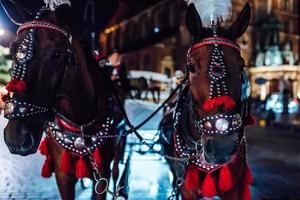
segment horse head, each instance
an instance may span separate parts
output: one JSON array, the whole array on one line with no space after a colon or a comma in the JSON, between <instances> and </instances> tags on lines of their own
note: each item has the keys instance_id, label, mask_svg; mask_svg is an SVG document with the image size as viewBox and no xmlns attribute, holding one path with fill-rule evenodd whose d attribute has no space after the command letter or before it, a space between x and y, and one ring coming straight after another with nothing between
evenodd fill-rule
<instances>
[{"instance_id":1,"label":"horse head","mask_svg":"<svg viewBox=\"0 0 300 200\"><path fill-rule=\"evenodd\" d=\"M223 164L229 162L232 157L236 152L243 135L243 123L244 117L242 112L245 99L242 98L242 88L245 75L244 69L245 65L238 46L235 41L238 38L245 32L248 26L250 18L250 7L248 2L237 19L229 29L222 28L216 25L208 28L203 27L200 17L194 5L190 4L187 9L186 22L188 30L193 37L193 43L188 53L187 64L189 83L189 101L190 121L194 124L191 129L191 137L197 140L197 145L201 146L203 158L207 163L214 164Z\"/></svg>"},{"instance_id":2,"label":"horse head","mask_svg":"<svg viewBox=\"0 0 300 200\"><path fill-rule=\"evenodd\" d=\"M53 119L53 110L56 100L56 91L60 87L61 81L70 62L71 46L71 37L69 33L68 22L70 15L70 9L69 5L63 4L54 11L44 7L39 11L34 20L22 24L18 30L16 39L11 45L11 53L13 60L13 73L12 80L8 83L7 87L9 94L5 99L5 116L9 121L4 131L5 142L11 153L25 156L36 152L40 142L46 121Z\"/></svg>"}]
</instances>

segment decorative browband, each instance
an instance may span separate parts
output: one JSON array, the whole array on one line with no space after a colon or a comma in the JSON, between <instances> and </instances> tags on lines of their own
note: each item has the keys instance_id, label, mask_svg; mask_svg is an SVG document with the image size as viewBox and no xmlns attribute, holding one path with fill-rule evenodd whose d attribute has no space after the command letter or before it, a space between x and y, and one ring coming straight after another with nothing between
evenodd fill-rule
<instances>
[{"instance_id":1,"label":"decorative browband","mask_svg":"<svg viewBox=\"0 0 300 200\"><path fill-rule=\"evenodd\" d=\"M69 37L70 36L67 31L66 31L58 26L46 21L40 20L34 20L32 21L24 23L22 26L21 25L17 31L17 35L18 34L23 31L29 29L48 29L57 31L61 33L67 37Z\"/></svg>"},{"instance_id":2,"label":"decorative browband","mask_svg":"<svg viewBox=\"0 0 300 200\"><path fill-rule=\"evenodd\" d=\"M192 50L205 46L210 45L219 45L228 47L236 50L240 52L240 50L239 46L235 42L225 38L219 37L207 37L209 38L205 38L198 43L192 46Z\"/></svg>"}]
</instances>

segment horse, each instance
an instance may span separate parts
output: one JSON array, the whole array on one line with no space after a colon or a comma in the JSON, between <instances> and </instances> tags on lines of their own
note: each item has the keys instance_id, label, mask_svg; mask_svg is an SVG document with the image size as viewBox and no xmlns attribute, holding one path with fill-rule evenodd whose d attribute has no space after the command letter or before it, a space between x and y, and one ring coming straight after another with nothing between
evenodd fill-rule
<instances>
[{"instance_id":1,"label":"horse","mask_svg":"<svg viewBox=\"0 0 300 200\"><path fill-rule=\"evenodd\" d=\"M186 26L193 39L192 45L188 52L186 70L186 80L181 85L181 89L166 109L159 127L160 133L160 142L165 154L178 159L167 159L169 166L174 178L173 183L174 190L171 197L178 199L180 194L183 200L193 200L218 196L223 200L251 200L249 185L254 181L246 160L246 141L244 127L254 121L250 114L249 97L249 81L245 69L245 65L239 47L235 41L246 31L250 20L251 10L249 3L247 3L234 23L228 29L217 25L210 27L203 27L201 18L193 2L187 7L186 16Z\"/></svg>"},{"instance_id":2,"label":"horse","mask_svg":"<svg viewBox=\"0 0 300 200\"><path fill-rule=\"evenodd\" d=\"M6 103L5 108L5 117L9 119L4 131L4 140L11 153L26 156L34 153L39 149L46 158L42 171L42 177L50 177L54 171L60 195L63 200L70 200L75 198L75 185L78 179L86 177L93 178L95 188L92 197L99 200L106 199L107 189L111 171L109 166L117 152L117 139L120 137L115 129L122 118L117 111L111 80L106 76L106 72L101 69L89 50L90 49L71 33L70 23L71 11L70 4L56 5L55 10L44 7L40 9L34 19L21 25L18 30L16 39L11 45L11 52L14 63L12 80L7 85L8 94L4 99ZM46 133L46 139L41 142L44 129Z\"/></svg>"}]
</instances>

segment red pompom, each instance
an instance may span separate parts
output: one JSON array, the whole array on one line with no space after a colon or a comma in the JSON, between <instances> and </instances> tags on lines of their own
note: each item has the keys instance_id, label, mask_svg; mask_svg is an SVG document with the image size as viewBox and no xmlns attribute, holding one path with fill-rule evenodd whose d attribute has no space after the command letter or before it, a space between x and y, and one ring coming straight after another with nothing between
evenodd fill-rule
<instances>
[{"instance_id":1,"label":"red pompom","mask_svg":"<svg viewBox=\"0 0 300 200\"><path fill-rule=\"evenodd\" d=\"M201 192L203 196L208 198L212 198L217 195L217 193L214 179L213 178L211 175L212 174L207 174L204 180L201 190Z\"/></svg>"},{"instance_id":2,"label":"red pompom","mask_svg":"<svg viewBox=\"0 0 300 200\"><path fill-rule=\"evenodd\" d=\"M102 159L99 149L95 149L95 151L93 153L94 158L96 162L98 169L100 169L102 163Z\"/></svg>"},{"instance_id":3,"label":"red pompom","mask_svg":"<svg viewBox=\"0 0 300 200\"><path fill-rule=\"evenodd\" d=\"M61 171L65 173L69 173L72 172L73 168L72 166L73 166L72 158L70 152L66 150L64 150L61 158Z\"/></svg>"},{"instance_id":4,"label":"red pompom","mask_svg":"<svg viewBox=\"0 0 300 200\"><path fill-rule=\"evenodd\" d=\"M248 165L246 163L244 174L244 184L252 184L253 182L253 177L251 173L251 171Z\"/></svg>"},{"instance_id":5,"label":"red pompom","mask_svg":"<svg viewBox=\"0 0 300 200\"><path fill-rule=\"evenodd\" d=\"M228 96L224 96L220 97L221 104L224 104L226 110L230 110L234 108L236 104L235 103L235 102L232 97Z\"/></svg>"},{"instance_id":6,"label":"red pompom","mask_svg":"<svg viewBox=\"0 0 300 200\"><path fill-rule=\"evenodd\" d=\"M10 94L5 94L7 95L2 96L2 98L1 98L3 102L5 102L10 98Z\"/></svg>"},{"instance_id":7,"label":"red pompom","mask_svg":"<svg viewBox=\"0 0 300 200\"><path fill-rule=\"evenodd\" d=\"M228 96L219 96L221 97L217 97L210 99L209 99L204 103L203 108L205 112L209 112L215 109L219 106L224 105L224 106L226 110L230 110L234 108L236 104L232 97Z\"/></svg>"},{"instance_id":8,"label":"red pompom","mask_svg":"<svg viewBox=\"0 0 300 200\"><path fill-rule=\"evenodd\" d=\"M210 99L208 100L204 103L203 108L205 112L209 112L214 109L215 106L214 105L212 100Z\"/></svg>"},{"instance_id":9,"label":"red pompom","mask_svg":"<svg viewBox=\"0 0 300 200\"><path fill-rule=\"evenodd\" d=\"M231 190L233 185L232 177L231 172L228 166L229 165L226 165L222 167L219 175L219 182L218 186L221 191L224 192Z\"/></svg>"},{"instance_id":10,"label":"red pompom","mask_svg":"<svg viewBox=\"0 0 300 200\"><path fill-rule=\"evenodd\" d=\"M6 90L10 92L14 92L15 90L15 85L17 81L18 80L11 80L11 81L7 83L6 88Z\"/></svg>"},{"instance_id":11,"label":"red pompom","mask_svg":"<svg viewBox=\"0 0 300 200\"><path fill-rule=\"evenodd\" d=\"M50 158L48 156L47 159L46 159L42 168L42 172L41 173L42 177L46 178L50 178L52 174L52 173L54 170L54 166Z\"/></svg>"},{"instance_id":12,"label":"red pompom","mask_svg":"<svg viewBox=\"0 0 300 200\"><path fill-rule=\"evenodd\" d=\"M244 184L242 194L242 200L252 200L250 189L249 185L248 184Z\"/></svg>"},{"instance_id":13,"label":"red pompom","mask_svg":"<svg viewBox=\"0 0 300 200\"><path fill-rule=\"evenodd\" d=\"M15 85L15 92L24 92L25 91L27 87L25 81L21 80L18 80Z\"/></svg>"},{"instance_id":14,"label":"red pompom","mask_svg":"<svg viewBox=\"0 0 300 200\"><path fill-rule=\"evenodd\" d=\"M39 148L40 152L42 155L47 155L45 156L49 155L48 142L48 141L47 137L43 139L41 143Z\"/></svg>"},{"instance_id":15,"label":"red pompom","mask_svg":"<svg viewBox=\"0 0 300 200\"><path fill-rule=\"evenodd\" d=\"M19 80L13 79L15 80L11 80L6 86L6 89L10 92L21 92L25 91L27 87L25 81L21 80Z\"/></svg>"},{"instance_id":16,"label":"red pompom","mask_svg":"<svg viewBox=\"0 0 300 200\"><path fill-rule=\"evenodd\" d=\"M189 167L186 174L185 183L186 188L190 190L196 189L197 190L201 187L200 182L199 172L196 167L192 166L190 167Z\"/></svg>"},{"instance_id":17,"label":"red pompom","mask_svg":"<svg viewBox=\"0 0 300 200\"><path fill-rule=\"evenodd\" d=\"M88 167L83 157L81 155L78 161L77 160L76 169L76 177L78 178L82 178L89 177L89 172Z\"/></svg>"}]
</instances>

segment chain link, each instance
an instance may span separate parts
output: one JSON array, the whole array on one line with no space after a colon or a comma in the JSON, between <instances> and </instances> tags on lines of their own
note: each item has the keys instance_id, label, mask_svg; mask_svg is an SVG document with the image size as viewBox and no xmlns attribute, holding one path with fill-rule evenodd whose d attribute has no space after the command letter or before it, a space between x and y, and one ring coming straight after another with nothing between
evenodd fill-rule
<instances>
[{"instance_id":1,"label":"chain link","mask_svg":"<svg viewBox=\"0 0 300 200\"><path fill-rule=\"evenodd\" d=\"M188 160L182 165L182 170L180 174L179 175L176 180L176 184L172 191L170 197L169 195L168 200L174 200L174 198L177 198L179 191L181 187L184 182L184 177L186 169L186 167Z\"/></svg>"}]
</instances>

